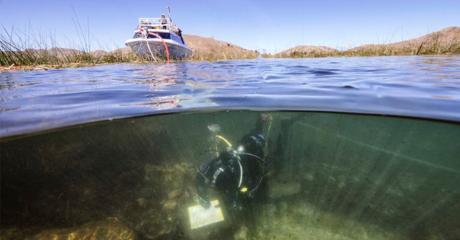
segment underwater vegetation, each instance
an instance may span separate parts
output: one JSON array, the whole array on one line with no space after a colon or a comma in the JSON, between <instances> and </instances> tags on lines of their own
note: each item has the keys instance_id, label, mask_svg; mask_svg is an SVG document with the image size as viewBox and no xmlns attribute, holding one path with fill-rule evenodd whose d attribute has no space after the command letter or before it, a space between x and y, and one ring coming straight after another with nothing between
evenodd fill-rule
<instances>
[{"instance_id":1,"label":"underwater vegetation","mask_svg":"<svg viewBox=\"0 0 460 240\"><path fill-rule=\"evenodd\" d=\"M460 153L460 127L458 123L383 116L318 112L265 112L271 116L271 127L264 132L267 139L266 153L269 164L259 198L251 203L236 219L228 218L228 209L224 212L225 221L191 231L187 207L197 204L195 179L197 166L215 156L217 148L225 148L216 138L216 134L222 135L234 145L254 127L261 112L229 111L179 113L100 122L27 135L8 137L0 140L1 172L1 213L0 239L283 239L458 239L460 235L460 190L457 184L460 179L460 163L457 158Z\"/></svg>"}]
</instances>

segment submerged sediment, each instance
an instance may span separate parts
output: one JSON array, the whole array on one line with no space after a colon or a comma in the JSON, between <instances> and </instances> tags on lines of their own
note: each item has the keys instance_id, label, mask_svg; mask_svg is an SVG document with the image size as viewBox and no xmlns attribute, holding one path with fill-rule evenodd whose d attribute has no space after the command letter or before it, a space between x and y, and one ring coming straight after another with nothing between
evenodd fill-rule
<instances>
[{"instance_id":1,"label":"submerged sediment","mask_svg":"<svg viewBox=\"0 0 460 240\"><path fill-rule=\"evenodd\" d=\"M69 239L74 238L105 239L303 239L453 239L459 238L460 194L456 183L460 180L460 167L458 163L460 129L458 124L415 119L331 113L292 112L271 112L273 120L268 136L267 159L269 166L259 197L233 219L225 218L228 224L212 225L202 228L198 235L191 231L186 208L197 203L195 185L196 168L203 162L215 156L215 130L235 145L256 123L259 113L243 111L186 113L106 122L53 131L41 134L4 139L0 142L1 164L1 216L0 235L2 239Z\"/></svg>"}]
</instances>

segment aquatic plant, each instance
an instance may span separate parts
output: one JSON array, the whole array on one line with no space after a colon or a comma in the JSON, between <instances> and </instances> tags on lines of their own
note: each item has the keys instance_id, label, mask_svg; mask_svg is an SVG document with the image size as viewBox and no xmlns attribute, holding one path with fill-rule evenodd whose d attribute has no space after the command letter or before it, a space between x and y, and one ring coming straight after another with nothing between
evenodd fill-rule
<instances>
[{"instance_id":1,"label":"aquatic plant","mask_svg":"<svg viewBox=\"0 0 460 240\"><path fill-rule=\"evenodd\" d=\"M150 59L144 59L135 55L129 48L118 48L112 51L106 51L100 50L92 51L90 46L88 37L81 37L81 43L73 45L79 45L78 49L65 48L59 47L56 43L55 37L51 35L44 37L33 37L29 32L28 34L15 32L14 30L8 30L3 27L3 32L0 33L0 66L15 68L19 66L36 66L57 68L62 67L75 67L89 65L111 63L140 62L148 62ZM241 48L232 44L219 41L213 39L194 36L186 36L186 40L190 40L193 50L192 56L185 60L198 61L211 61L241 59L252 59L259 56L258 52ZM25 40L20 36L28 36Z\"/></svg>"},{"instance_id":2,"label":"aquatic plant","mask_svg":"<svg viewBox=\"0 0 460 240\"><path fill-rule=\"evenodd\" d=\"M274 54L265 53L261 54L257 51L245 49L230 43L217 40L210 38L191 35L184 35L186 43L193 51L192 56L184 60L193 61L211 61L245 59L253 59L258 57L271 58L292 58L368 56L418 55L443 55L460 54L460 27L450 27L445 29L410 40L386 44L369 44L346 50L337 50L332 48L320 46L299 46ZM112 51L92 50L91 39L88 29L83 29L78 21L74 22L79 41L72 43L77 49L59 47L53 34L33 34L29 31L19 32L13 29L9 30L3 27L0 33L0 66L6 70L18 67L33 68L37 66L45 68L74 67L89 65L109 63L140 62L150 61L137 56L128 48L119 48Z\"/></svg>"},{"instance_id":3,"label":"aquatic plant","mask_svg":"<svg viewBox=\"0 0 460 240\"><path fill-rule=\"evenodd\" d=\"M82 43L76 44L80 46L79 50L59 47L56 43L54 35L50 34L46 36L44 35L33 36L29 33L16 32L14 29L9 30L4 27L0 33L0 66L10 67L21 66L65 67L100 64L103 63L113 63L141 61L134 54L118 49L114 51L92 51L90 45L86 42L90 40L82 40Z\"/></svg>"}]
</instances>

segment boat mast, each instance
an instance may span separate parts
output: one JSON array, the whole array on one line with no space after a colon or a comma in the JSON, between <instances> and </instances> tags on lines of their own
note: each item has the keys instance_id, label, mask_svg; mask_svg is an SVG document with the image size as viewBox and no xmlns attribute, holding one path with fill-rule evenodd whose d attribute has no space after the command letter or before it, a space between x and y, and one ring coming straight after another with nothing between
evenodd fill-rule
<instances>
[{"instance_id":1,"label":"boat mast","mask_svg":"<svg viewBox=\"0 0 460 240\"><path fill-rule=\"evenodd\" d=\"M170 7L168 6L167 8L168 12L168 16L171 22L172 22L171 13Z\"/></svg>"}]
</instances>

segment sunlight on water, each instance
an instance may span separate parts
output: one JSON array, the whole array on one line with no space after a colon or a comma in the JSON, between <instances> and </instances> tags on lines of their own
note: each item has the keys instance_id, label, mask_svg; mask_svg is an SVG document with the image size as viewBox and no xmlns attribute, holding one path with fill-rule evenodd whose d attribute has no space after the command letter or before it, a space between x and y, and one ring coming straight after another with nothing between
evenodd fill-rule
<instances>
[{"instance_id":1,"label":"sunlight on water","mask_svg":"<svg viewBox=\"0 0 460 240\"><path fill-rule=\"evenodd\" d=\"M459 104L460 57L427 57L324 58L310 59L262 59L242 61L202 62L186 62L167 65L143 64L127 64L105 65L86 68L39 71L0 73L0 136L7 136L102 120L169 112L178 112L211 108L223 110L232 109L306 110L371 113L410 116L459 121L460 117Z\"/></svg>"}]
</instances>

